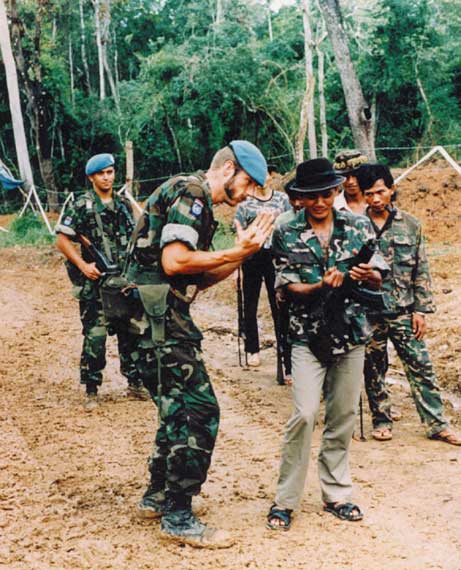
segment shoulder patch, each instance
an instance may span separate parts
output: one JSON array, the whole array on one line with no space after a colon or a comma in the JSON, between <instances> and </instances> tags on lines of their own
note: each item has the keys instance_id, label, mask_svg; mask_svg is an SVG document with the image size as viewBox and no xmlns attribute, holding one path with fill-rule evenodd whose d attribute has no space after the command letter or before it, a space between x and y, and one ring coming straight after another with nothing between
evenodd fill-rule
<instances>
[{"instance_id":1,"label":"shoulder patch","mask_svg":"<svg viewBox=\"0 0 461 570\"><path fill-rule=\"evenodd\" d=\"M89 199L87 199L86 202L86 209L88 210L92 210L92 201Z\"/></svg>"},{"instance_id":2,"label":"shoulder patch","mask_svg":"<svg viewBox=\"0 0 461 570\"><path fill-rule=\"evenodd\" d=\"M66 217L63 222L63 225L68 226L70 226L72 222L73 219L72 216L66 216Z\"/></svg>"},{"instance_id":3,"label":"shoulder patch","mask_svg":"<svg viewBox=\"0 0 461 570\"><path fill-rule=\"evenodd\" d=\"M204 207L204 204L200 199L196 198L193 203L190 210L190 213L196 217L199 217Z\"/></svg>"}]
</instances>

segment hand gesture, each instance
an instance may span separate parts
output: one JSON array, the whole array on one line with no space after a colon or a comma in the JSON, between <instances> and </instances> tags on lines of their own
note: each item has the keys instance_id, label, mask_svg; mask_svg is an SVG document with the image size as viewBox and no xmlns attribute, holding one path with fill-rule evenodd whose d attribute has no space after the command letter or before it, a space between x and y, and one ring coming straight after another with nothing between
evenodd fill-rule
<instances>
[{"instance_id":1,"label":"hand gesture","mask_svg":"<svg viewBox=\"0 0 461 570\"><path fill-rule=\"evenodd\" d=\"M265 212L267 213L260 213L250 225L244 230L238 220L235 220L236 232L237 230L236 245L240 246L248 256L260 250L266 240L270 235L273 229L273 225L274 219L272 214Z\"/></svg>"}]
</instances>

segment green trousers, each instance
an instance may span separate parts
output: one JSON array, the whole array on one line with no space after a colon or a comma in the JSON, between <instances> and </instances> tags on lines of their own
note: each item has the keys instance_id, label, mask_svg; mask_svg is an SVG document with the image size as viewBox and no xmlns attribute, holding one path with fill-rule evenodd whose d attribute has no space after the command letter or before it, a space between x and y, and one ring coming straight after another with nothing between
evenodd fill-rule
<instances>
[{"instance_id":1,"label":"green trousers","mask_svg":"<svg viewBox=\"0 0 461 570\"><path fill-rule=\"evenodd\" d=\"M195 495L199 493L202 485L206 479L218 430L219 420L219 406L203 362L200 346L195 343L184 342L180 344L153 349L137 349L137 367L144 384L158 408L159 416L159 423L153 452L149 460L150 484L153 490L173 494Z\"/></svg>"},{"instance_id":2,"label":"green trousers","mask_svg":"<svg viewBox=\"0 0 461 570\"><path fill-rule=\"evenodd\" d=\"M385 378L388 366L387 349L387 341L391 340L402 363L418 413L423 423L427 425L428 438L447 428L449 423L444 419L442 399L436 378L425 342L417 340L412 329L412 317L410 313L391 317L382 316L370 318L373 329L373 335L366 347L365 365L364 369L365 385L372 417L373 427L392 427L392 421L390 413L391 403L389 392L386 385Z\"/></svg>"}]
</instances>

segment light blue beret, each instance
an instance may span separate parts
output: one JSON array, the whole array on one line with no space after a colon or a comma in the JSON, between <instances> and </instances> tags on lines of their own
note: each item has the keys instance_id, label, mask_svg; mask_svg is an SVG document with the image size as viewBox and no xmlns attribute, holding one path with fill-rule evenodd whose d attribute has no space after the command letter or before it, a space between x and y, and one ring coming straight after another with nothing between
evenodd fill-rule
<instances>
[{"instance_id":1,"label":"light blue beret","mask_svg":"<svg viewBox=\"0 0 461 570\"><path fill-rule=\"evenodd\" d=\"M253 144L245 140L235 140L228 144L232 149L237 160L242 169L260 186L264 186L268 171L266 160L260 150Z\"/></svg>"},{"instance_id":2,"label":"light blue beret","mask_svg":"<svg viewBox=\"0 0 461 570\"><path fill-rule=\"evenodd\" d=\"M115 161L113 155L108 153L101 153L103 154L98 154L91 157L86 164L85 171L87 176L91 175L103 169L114 165Z\"/></svg>"}]
</instances>

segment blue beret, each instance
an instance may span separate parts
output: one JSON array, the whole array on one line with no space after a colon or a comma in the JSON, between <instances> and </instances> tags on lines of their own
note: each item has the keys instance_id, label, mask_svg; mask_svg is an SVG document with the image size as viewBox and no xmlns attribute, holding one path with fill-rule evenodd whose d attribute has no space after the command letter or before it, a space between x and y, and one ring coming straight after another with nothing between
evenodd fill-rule
<instances>
[{"instance_id":1,"label":"blue beret","mask_svg":"<svg viewBox=\"0 0 461 570\"><path fill-rule=\"evenodd\" d=\"M86 175L88 176L100 171L103 169L114 165L115 161L113 155L108 153L104 153L102 154L98 154L91 157L86 164L85 171Z\"/></svg>"},{"instance_id":2,"label":"blue beret","mask_svg":"<svg viewBox=\"0 0 461 570\"><path fill-rule=\"evenodd\" d=\"M267 163L261 151L253 144L244 140L235 140L228 144L233 151L238 162L241 167L255 182L261 186L264 186L268 172Z\"/></svg>"}]
</instances>

